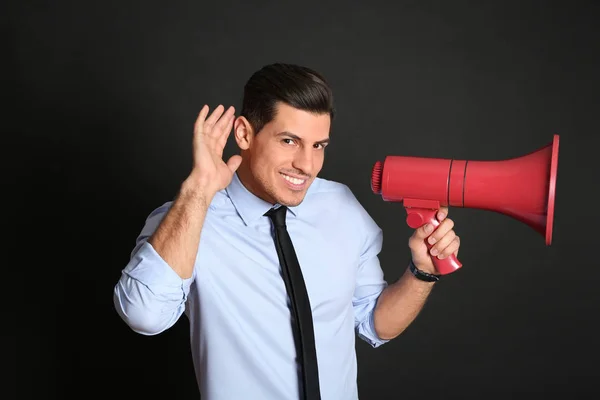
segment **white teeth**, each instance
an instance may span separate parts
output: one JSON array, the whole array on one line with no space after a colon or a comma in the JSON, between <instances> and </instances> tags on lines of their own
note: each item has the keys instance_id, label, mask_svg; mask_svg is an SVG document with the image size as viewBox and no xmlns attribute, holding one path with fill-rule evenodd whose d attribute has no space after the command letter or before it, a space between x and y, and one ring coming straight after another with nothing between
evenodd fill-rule
<instances>
[{"instance_id":1,"label":"white teeth","mask_svg":"<svg viewBox=\"0 0 600 400\"><path fill-rule=\"evenodd\" d=\"M299 185L304 183L306 181L304 180L295 178L282 174L284 178L294 184Z\"/></svg>"}]
</instances>

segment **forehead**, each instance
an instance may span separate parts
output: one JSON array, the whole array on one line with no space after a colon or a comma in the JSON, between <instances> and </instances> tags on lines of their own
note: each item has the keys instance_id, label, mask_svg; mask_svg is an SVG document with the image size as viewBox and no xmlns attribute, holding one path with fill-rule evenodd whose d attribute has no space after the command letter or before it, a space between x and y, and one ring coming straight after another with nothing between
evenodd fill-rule
<instances>
[{"instance_id":1,"label":"forehead","mask_svg":"<svg viewBox=\"0 0 600 400\"><path fill-rule=\"evenodd\" d=\"M287 131L307 139L321 140L328 137L331 123L331 119L328 113L317 114L302 110L297 109L283 103L279 103L276 107L276 112L274 117L270 124L272 128L272 133L276 134L283 131Z\"/></svg>"}]
</instances>

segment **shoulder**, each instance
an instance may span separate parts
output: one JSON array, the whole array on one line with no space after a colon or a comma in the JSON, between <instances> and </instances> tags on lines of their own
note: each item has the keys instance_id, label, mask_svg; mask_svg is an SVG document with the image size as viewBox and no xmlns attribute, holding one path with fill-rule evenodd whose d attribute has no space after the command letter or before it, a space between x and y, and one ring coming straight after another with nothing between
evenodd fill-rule
<instances>
[{"instance_id":1,"label":"shoulder","mask_svg":"<svg viewBox=\"0 0 600 400\"><path fill-rule=\"evenodd\" d=\"M162 205L156 207L147 215L146 220L146 224L152 225L160 223L160 222L172 207L174 203L174 200L164 202ZM230 205L231 201L225 190L221 190L214 195L212 200L207 211L209 214L211 211L215 211L226 205Z\"/></svg>"},{"instance_id":2,"label":"shoulder","mask_svg":"<svg viewBox=\"0 0 600 400\"><path fill-rule=\"evenodd\" d=\"M368 226L371 228L377 229L376 225L369 214L350 187L346 184L340 182L318 177L313 183L314 189L312 186L307 195L311 200L321 203L325 203L343 214L345 218L350 218L355 223Z\"/></svg>"},{"instance_id":3,"label":"shoulder","mask_svg":"<svg viewBox=\"0 0 600 400\"><path fill-rule=\"evenodd\" d=\"M341 207L358 208L356 209L364 210L360 202L352 190L347 184L323 178L317 178L313 183L314 186L308 194L310 197L323 198Z\"/></svg>"},{"instance_id":4,"label":"shoulder","mask_svg":"<svg viewBox=\"0 0 600 400\"><path fill-rule=\"evenodd\" d=\"M350 188L345 184L335 181L323 178L316 178L313 182L307 194L307 197L327 198L331 200L336 200L341 202L352 201L356 201L356 198Z\"/></svg>"},{"instance_id":5,"label":"shoulder","mask_svg":"<svg viewBox=\"0 0 600 400\"><path fill-rule=\"evenodd\" d=\"M141 230L138 235L137 240L138 246L153 234L174 204L174 200L166 201L161 205L154 208L147 214ZM213 198L207 212L207 216L216 210L229 200L229 199L225 191L219 191Z\"/></svg>"},{"instance_id":6,"label":"shoulder","mask_svg":"<svg viewBox=\"0 0 600 400\"><path fill-rule=\"evenodd\" d=\"M222 189L216 193L213 197L209 206L208 212L222 210L220 209L229 208L233 205L230 197L226 189Z\"/></svg>"}]
</instances>

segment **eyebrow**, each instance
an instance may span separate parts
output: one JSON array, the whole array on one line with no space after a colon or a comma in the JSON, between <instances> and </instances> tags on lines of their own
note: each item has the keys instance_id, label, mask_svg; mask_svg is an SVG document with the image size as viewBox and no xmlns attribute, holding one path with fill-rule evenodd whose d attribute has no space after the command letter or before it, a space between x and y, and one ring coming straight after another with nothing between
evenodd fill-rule
<instances>
[{"instance_id":1,"label":"eyebrow","mask_svg":"<svg viewBox=\"0 0 600 400\"><path fill-rule=\"evenodd\" d=\"M303 139L297 135L287 131L284 131L277 134L276 137L286 136L293 139L300 141L303 141ZM331 139L328 138L315 142L315 144L327 144L331 141L329 140Z\"/></svg>"}]
</instances>

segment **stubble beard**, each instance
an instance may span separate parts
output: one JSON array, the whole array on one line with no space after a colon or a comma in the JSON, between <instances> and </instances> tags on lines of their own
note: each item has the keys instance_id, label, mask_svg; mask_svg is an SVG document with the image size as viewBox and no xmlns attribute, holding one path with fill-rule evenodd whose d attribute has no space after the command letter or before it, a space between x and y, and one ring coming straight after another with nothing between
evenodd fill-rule
<instances>
[{"instance_id":1,"label":"stubble beard","mask_svg":"<svg viewBox=\"0 0 600 400\"><path fill-rule=\"evenodd\" d=\"M290 195L285 197L281 196L282 190L278 190L275 186L267 182L264 182L261 178L260 183L263 187L263 189L267 195L271 198L274 203L289 207L294 207L300 205L304 200L308 187L303 191L299 192L295 192L285 189L282 191L286 191L290 193Z\"/></svg>"}]
</instances>

